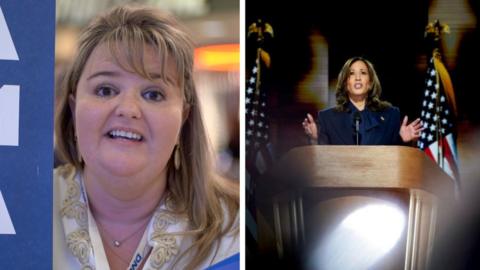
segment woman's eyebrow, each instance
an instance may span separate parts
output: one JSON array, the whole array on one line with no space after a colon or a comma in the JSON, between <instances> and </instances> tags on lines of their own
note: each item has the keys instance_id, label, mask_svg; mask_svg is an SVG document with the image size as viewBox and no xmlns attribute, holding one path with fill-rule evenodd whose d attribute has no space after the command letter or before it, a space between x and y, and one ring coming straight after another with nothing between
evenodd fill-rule
<instances>
[{"instance_id":1,"label":"woman's eyebrow","mask_svg":"<svg viewBox=\"0 0 480 270\"><path fill-rule=\"evenodd\" d=\"M97 72L96 72L87 77L87 80L89 80L93 79L97 77L104 76L112 77L116 77L120 76L119 72L113 71L99 71Z\"/></svg>"}]
</instances>

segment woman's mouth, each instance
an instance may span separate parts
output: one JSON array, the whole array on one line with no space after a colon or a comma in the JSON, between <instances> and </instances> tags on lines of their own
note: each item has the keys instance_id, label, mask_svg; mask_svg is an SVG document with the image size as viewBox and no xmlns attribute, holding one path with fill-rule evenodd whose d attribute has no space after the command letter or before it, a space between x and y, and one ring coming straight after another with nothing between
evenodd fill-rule
<instances>
[{"instance_id":1,"label":"woman's mouth","mask_svg":"<svg viewBox=\"0 0 480 270\"><path fill-rule=\"evenodd\" d=\"M143 136L140 134L135 132L122 130L118 129L115 129L110 131L106 134L112 139L125 139L135 141L141 141L143 140Z\"/></svg>"}]
</instances>

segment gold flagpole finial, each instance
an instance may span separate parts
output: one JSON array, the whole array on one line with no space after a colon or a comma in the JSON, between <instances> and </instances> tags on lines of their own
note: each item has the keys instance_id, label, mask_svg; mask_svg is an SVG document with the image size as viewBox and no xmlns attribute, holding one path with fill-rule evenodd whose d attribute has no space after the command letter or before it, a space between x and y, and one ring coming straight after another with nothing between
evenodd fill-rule
<instances>
[{"instance_id":1,"label":"gold flagpole finial","mask_svg":"<svg viewBox=\"0 0 480 270\"><path fill-rule=\"evenodd\" d=\"M262 60L267 68L270 67L271 62L270 57L270 55L262 48L266 36L270 36L272 39L274 35L273 28L269 23L265 22L258 18L257 22L252 23L249 27L247 37L256 36L256 41L258 44L257 54L257 58L258 60Z\"/></svg>"},{"instance_id":2,"label":"gold flagpole finial","mask_svg":"<svg viewBox=\"0 0 480 270\"><path fill-rule=\"evenodd\" d=\"M272 27L269 23L265 22L265 24L260 18L258 21L251 24L248 29L248 33L247 36L249 37L252 35L256 34L257 36L257 41L263 41L264 37L268 34L272 37L274 36L273 28Z\"/></svg>"},{"instance_id":3,"label":"gold flagpole finial","mask_svg":"<svg viewBox=\"0 0 480 270\"><path fill-rule=\"evenodd\" d=\"M450 27L446 24L440 24L439 20L437 18L433 23L431 22L426 26L425 31L425 37L429 37L429 36L433 37L434 41L439 41L441 37L441 34L445 33L448 34L450 33Z\"/></svg>"}]
</instances>

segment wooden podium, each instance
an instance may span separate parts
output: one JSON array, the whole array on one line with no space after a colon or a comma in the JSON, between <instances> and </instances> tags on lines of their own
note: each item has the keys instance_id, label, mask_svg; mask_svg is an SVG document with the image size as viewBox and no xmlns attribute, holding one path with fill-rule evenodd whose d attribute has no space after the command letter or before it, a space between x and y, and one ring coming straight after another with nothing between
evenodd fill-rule
<instances>
[{"instance_id":1,"label":"wooden podium","mask_svg":"<svg viewBox=\"0 0 480 270\"><path fill-rule=\"evenodd\" d=\"M453 201L454 188L453 180L420 150L412 147L400 146L306 146L292 149L281 159L267 176L257 183L257 206L262 218L258 222L258 241L260 253L275 250L279 259L295 263L297 269L427 269L434 238L439 205Z\"/></svg>"}]
</instances>

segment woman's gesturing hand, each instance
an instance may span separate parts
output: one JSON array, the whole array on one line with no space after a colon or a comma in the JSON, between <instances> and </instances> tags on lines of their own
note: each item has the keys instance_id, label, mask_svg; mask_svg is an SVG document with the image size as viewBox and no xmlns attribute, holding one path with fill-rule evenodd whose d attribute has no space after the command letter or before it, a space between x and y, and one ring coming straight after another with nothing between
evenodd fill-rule
<instances>
[{"instance_id":1,"label":"woman's gesturing hand","mask_svg":"<svg viewBox=\"0 0 480 270\"><path fill-rule=\"evenodd\" d=\"M400 128L400 132L399 132L403 142L405 142L416 141L420 136L423 129L422 124L420 120L420 118L418 118L409 124L407 125L408 120L408 116L405 116L402 123Z\"/></svg>"},{"instance_id":2,"label":"woman's gesturing hand","mask_svg":"<svg viewBox=\"0 0 480 270\"><path fill-rule=\"evenodd\" d=\"M304 129L305 134L308 136L311 142L315 142L315 144L318 138L317 129L317 128L316 124L313 118L310 114L307 114L307 116L302 123L302 125Z\"/></svg>"}]
</instances>

